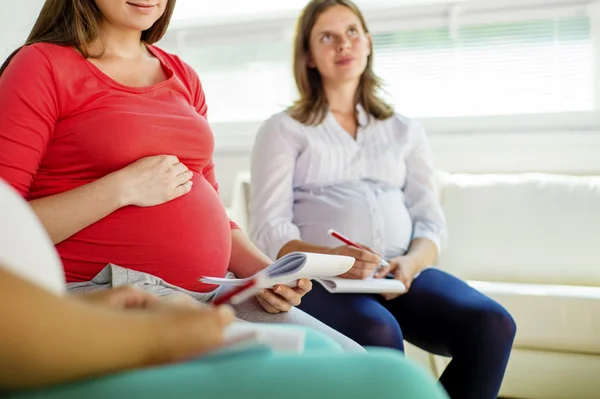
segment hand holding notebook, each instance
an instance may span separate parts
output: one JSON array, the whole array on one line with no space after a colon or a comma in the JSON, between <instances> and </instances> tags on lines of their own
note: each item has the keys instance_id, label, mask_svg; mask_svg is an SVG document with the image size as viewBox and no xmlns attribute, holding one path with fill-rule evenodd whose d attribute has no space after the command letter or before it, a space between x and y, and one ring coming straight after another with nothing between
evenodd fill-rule
<instances>
[{"instance_id":1,"label":"hand holding notebook","mask_svg":"<svg viewBox=\"0 0 600 399\"><path fill-rule=\"evenodd\" d=\"M313 279L330 292L335 293L402 293L407 290L399 280L375 279L358 280L335 277L347 272L353 266L355 259L351 257L345 256L298 252L293 252L281 258L257 274L248 278L240 279L235 279L208 277L203 277L199 281L210 284L229 286L245 286L250 294L239 291L239 297L243 299L250 297L253 291L263 288L271 288L278 284L295 286L297 280L303 278Z\"/></svg>"},{"instance_id":2,"label":"hand holding notebook","mask_svg":"<svg viewBox=\"0 0 600 399\"><path fill-rule=\"evenodd\" d=\"M337 276L346 272L353 266L355 260L351 257L334 255L328 255L315 253L293 252L279 259L269 266L253 276L242 279L235 279L208 277L204 277L199 280L205 283L218 285L233 286L248 284L249 281L256 280L256 288L271 288L278 284L294 286L297 280L304 278L312 279L316 278Z\"/></svg>"}]
</instances>

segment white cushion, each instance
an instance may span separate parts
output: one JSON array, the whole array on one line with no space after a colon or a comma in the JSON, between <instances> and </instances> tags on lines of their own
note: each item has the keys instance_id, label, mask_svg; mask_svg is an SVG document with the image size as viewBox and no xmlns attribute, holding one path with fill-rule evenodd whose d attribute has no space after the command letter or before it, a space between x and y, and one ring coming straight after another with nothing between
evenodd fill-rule
<instances>
[{"instance_id":1,"label":"white cushion","mask_svg":"<svg viewBox=\"0 0 600 399\"><path fill-rule=\"evenodd\" d=\"M55 248L43 227L26 201L8 185L0 179L0 263L5 267L26 279L59 294L65 291L64 273L61 262Z\"/></svg>"},{"instance_id":2,"label":"white cushion","mask_svg":"<svg viewBox=\"0 0 600 399\"><path fill-rule=\"evenodd\" d=\"M439 267L468 280L515 282L591 286L600 286L600 177L579 177L537 174L509 175L457 175L445 180L441 198L448 225L449 241L439 260Z\"/></svg>"},{"instance_id":3,"label":"white cushion","mask_svg":"<svg viewBox=\"0 0 600 399\"><path fill-rule=\"evenodd\" d=\"M518 348L574 352L592 354L600 354L600 287L592 287L507 283L469 281L470 285L499 302L509 311L515 320L518 327L514 346Z\"/></svg>"}]
</instances>

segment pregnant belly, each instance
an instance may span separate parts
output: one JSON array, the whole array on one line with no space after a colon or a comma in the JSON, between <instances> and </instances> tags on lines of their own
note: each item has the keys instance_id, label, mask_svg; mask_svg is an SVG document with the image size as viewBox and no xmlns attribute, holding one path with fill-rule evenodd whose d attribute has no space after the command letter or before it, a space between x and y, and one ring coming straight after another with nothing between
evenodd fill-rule
<instances>
[{"instance_id":1,"label":"pregnant belly","mask_svg":"<svg viewBox=\"0 0 600 399\"><path fill-rule=\"evenodd\" d=\"M231 248L231 232L227 215L218 195L203 177L195 179L192 191L184 196L164 204L148 208L132 207L122 208L58 245L57 249L63 261L68 282L90 281L108 262L163 278L167 282L189 290L200 292L212 290L215 286L209 286L196 281L204 275L221 277L225 276L229 263Z\"/></svg>"},{"instance_id":2,"label":"pregnant belly","mask_svg":"<svg viewBox=\"0 0 600 399\"><path fill-rule=\"evenodd\" d=\"M404 197L401 189L389 188L382 189L377 186L364 182L335 186L309 192L296 192L294 206L294 223L298 226L303 240L314 244L335 247L343 244L327 234L328 229L334 229L349 237L355 241L368 246L387 257L397 256L406 252L412 236L412 220L404 202Z\"/></svg>"}]
</instances>

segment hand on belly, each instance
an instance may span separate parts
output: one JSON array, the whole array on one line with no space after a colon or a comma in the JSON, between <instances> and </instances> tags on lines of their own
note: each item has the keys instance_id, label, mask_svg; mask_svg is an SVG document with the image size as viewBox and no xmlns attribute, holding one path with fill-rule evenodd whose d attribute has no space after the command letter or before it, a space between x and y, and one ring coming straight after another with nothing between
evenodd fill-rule
<instances>
[{"instance_id":1,"label":"hand on belly","mask_svg":"<svg viewBox=\"0 0 600 399\"><path fill-rule=\"evenodd\" d=\"M193 173L175 156L159 155L143 158L114 173L118 194L122 198L123 206L132 205L142 207L148 207L163 204L188 193L191 189Z\"/></svg>"}]
</instances>

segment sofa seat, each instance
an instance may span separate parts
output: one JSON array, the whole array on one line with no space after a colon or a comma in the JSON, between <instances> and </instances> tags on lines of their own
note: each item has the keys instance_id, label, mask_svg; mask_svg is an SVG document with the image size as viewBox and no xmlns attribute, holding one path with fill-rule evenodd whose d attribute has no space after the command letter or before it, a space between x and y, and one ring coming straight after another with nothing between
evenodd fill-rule
<instances>
[{"instance_id":1,"label":"sofa seat","mask_svg":"<svg viewBox=\"0 0 600 399\"><path fill-rule=\"evenodd\" d=\"M518 325L518 333L515 340L514 346L520 348L572 352L586 354L600 354L600 297L600 287L569 286L561 285L535 284L469 281L470 285L501 303L512 315Z\"/></svg>"}]
</instances>

